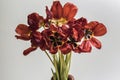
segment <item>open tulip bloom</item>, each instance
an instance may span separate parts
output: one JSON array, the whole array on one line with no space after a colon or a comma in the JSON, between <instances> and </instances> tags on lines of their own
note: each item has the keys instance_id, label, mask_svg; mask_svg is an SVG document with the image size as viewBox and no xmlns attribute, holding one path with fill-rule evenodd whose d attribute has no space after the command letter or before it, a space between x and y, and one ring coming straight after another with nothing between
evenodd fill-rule
<instances>
[{"instance_id":1,"label":"open tulip bloom","mask_svg":"<svg viewBox=\"0 0 120 80\"><path fill-rule=\"evenodd\" d=\"M77 53L90 53L92 49L92 47L97 47L95 48L100 49L101 47L101 43L96 37L104 35L107 31L105 25L97 21L94 21L88 22L86 18L83 17L76 19L75 16L78 10L78 8L73 4L68 2L64 5L61 5L60 1L53 1L53 3L50 9L46 6L46 18L45 18L37 13L35 13L35 12L28 15L28 24L19 24L16 28L15 30L18 35L15 35L16 38L19 39L26 41L30 41L31 45L28 49L24 50L22 54L27 55L31 52L39 48L47 54L47 55L54 67L54 71L52 68L53 77L53 80L68 80L68 77L70 66L72 52Z\"/></svg>"}]
</instances>

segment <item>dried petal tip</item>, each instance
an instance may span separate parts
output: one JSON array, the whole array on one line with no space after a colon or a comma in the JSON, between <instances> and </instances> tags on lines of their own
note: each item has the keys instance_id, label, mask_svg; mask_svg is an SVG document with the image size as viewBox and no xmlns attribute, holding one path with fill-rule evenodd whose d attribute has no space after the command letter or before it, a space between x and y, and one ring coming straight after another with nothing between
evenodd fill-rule
<instances>
[{"instance_id":1,"label":"dried petal tip","mask_svg":"<svg viewBox=\"0 0 120 80\"><path fill-rule=\"evenodd\" d=\"M29 48L25 50L24 49L23 55L25 56L29 54L31 52L37 49L36 47L31 47Z\"/></svg>"}]
</instances>

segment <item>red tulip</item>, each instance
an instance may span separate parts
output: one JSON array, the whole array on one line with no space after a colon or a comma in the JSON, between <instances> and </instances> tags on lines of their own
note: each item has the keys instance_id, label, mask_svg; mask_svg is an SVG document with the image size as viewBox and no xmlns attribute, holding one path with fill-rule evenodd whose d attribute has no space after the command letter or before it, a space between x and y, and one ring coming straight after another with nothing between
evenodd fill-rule
<instances>
[{"instance_id":1,"label":"red tulip","mask_svg":"<svg viewBox=\"0 0 120 80\"><path fill-rule=\"evenodd\" d=\"M90 46L91 48L91 44L95 47L99 49L101 48L101 43L97 38L96 40L95 36L104 36L102 35L106 34L107 30L105 26L103 24L96 21L93 21L89 23L84 27L85 29L84 28L85 32L84 30L85 34L84 38L85 36L85 42L84 40L80 46L80 49L84 52L90 52L91 51ZM86 45L87 45L87 46L86 47ZM85 47L84 48L84 46L85 46ZM86 50L85 51L85 49L86 49Z\"/></svg>"}]
</instances>

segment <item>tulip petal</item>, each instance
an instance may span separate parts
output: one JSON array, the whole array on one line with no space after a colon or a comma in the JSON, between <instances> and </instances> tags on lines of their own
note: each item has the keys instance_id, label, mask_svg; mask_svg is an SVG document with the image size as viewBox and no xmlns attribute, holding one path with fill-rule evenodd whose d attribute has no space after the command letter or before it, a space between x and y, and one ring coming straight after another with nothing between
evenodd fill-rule
<instances>
[{"instance_id":1,"label":"tulip petal","mask_svg":"<svg viewBox=\"0 0 120 80\"><path fill-rule=\"evenodd\" d=\"M41 42L43 37L42 36L40 32L34 32L32 35L31 42L33 46L39 46Z\"/></svg>"},{"instance_id":2,"label":"tulip petal","mask_svg":"<svg viewBox=\"0 0 120 80\"><path fill-rule=\"evenodd\" d=\"M16 33L21 34L19 35L25 34L29 34L30 32L30 31L27 25L23 24L19 24L16 29L16 31L15 29Z\"/></svg>"},{"instance_id":3,"label":"tulip petal","mask_svg":"<svg viewBox=\"0 0 120 80\"><path fill-rule=\"evenodd\" d=\"M53 26L55 25L50 25L50 30L54 32L56 32L58 29L58 27Z\"/></svg>"},{"instance_id":4,"label":"tulip petal","mask_svg":"<svg viewBox=\"0 0 120 80\"><path fill-rule=\"evenodd\" d=\"M93 37L90 39L91 44L95 47L99 49L101 48L101 42L97 39Z\"/></svg>"},{"instance_id":5,"label":"tulip petal","mask_svg":"<svg viewBox=\"0 0 120 80\"><path fill-rule=\"evenodd\" d=\"M37 39L41 40L42 36L40 32L34 32L33 36L36 40Z\"/></svg>"},{"instance_id":6,"label":"tulip petal","mask_svg":"<svg viewBox=\"0 0 120 80\"><path fill-rule=\"evenodd\" d=\"M30 40L30 36L26 35L22 35L22 36L15 35L16 38L19 39L27 41Z\"/></svg>"},{"instance_id":7,"label":"tulip petal","mask_svg":"<svg viewBox=\"0 0 120 80\"><path fill-rule=\"evenodd\" d=\"M73 33L72 37L75 39L76 42L78 39L78 33L76 29L74 28L72 30L72 35Z\"/></svg>"},{"instance_id":8,"label":"tulip petal","mask_svg":"<svg viewBox=\"0 0 120 80\"><path fill-rule=\"evenodd\" d=\"M41 24L42 24L44 20L42 16L41 16L37 13L31 13L33 14L29 14L28 17L28 24L29 24L31 29L33 30L37 30Z\"/></svg>"},{"instance_id":9,"label":"tulip petal","mask_svg":"<svg viewBox=\"0 0 120 80\"><path fill-rule=\"evenodd\" d=\"M101 36L105 34L106 34L107 30L104 24L100 23L93 29L94 35L95 36Z\"/></svg>"},{"instance_id":10,"label":"tulip petal","mask_svg":"<svg viewBox=\"0 0 120 80\"><path fill-rule=\"evenodd\" d=\"M16 31L15 29L16 33L17 33L21 36L16 35L14 36L18 39L25 40L30 40L30 32L31 32L28 27L27 25L23 24L19 24L16 29Z\"/></svg>"},{"instance_id":11,"label":"tulip petal","mask_svg":"<svg viewBox=\"0 0 120 80\"><path fill-rule=\"evenodd\" d=\"M84 40L86 41L83 41L81 45L79 47L81 50L81 52L91 52L92 47L89 40Z\"/></svg>"},{"instance_id":12,"label":"tulip petal","mask_svg":"<svg viewBox=\"0 0 120 80\"><path fill-rule=\"evenodd\" d=\"M71 52L72 48L69 44L65 43L66 44L62 44L64 45L60 47L60 49L61 53L66 54L70 52Z\"/></svg>"},{"instance_id":13,"label":"tulip petal","mask_svg":"<svg viewBox=\"0 0 120 80\"><path fill-rule=\"evenodd\" d=\"M48 45L47 41L46 41L43 39L41 39L41 41L39 45L40 49L44 51L47 49L48 49L49 45L48 47L47 43Z\"/></svg>"},{"instance_id":14,"label":"tulip petal","mask_svg":"<svg viewBox=\"0 0 120 80\"><path fill-rule=\"evenodd\" d=\"M52 19L53 16L52 13L48 8L48 6L46 6L46 9L47 19Z\"/></svg>"},{"instance_id":15,"label":"tulip petal","mask_svg":"<svg viewBox=\"0 0 120 80\"><path fill-rule=\"evenodd\" d=\"M92 21L88 23L85 27L87 29L91 29L91 30L95 28L98 24L98 22L96 21Z\"/></svg>"},{"instance_id":16,"label":"tulip petal","mask_svg":"<svg viewBox=\"0 0 120 80\"><path fill-rule=\"evenodd\" d=\"M76 47L72 50L76 53L81 53L81 48L80 50L79 46Z\"/></svg>"},{"instance_id":17,"label":"tulip petal","mask_svg":"<svg viewBox=\"0 0 120 80\"><path fill-rule=\"evenodd\" d=\"M23 54L26 56L27 55L31 52L37 49L36 47L31 47L29 48L25 50L24 50Z\"/></svg>"},{"instance_id":18,"label":"tulip petal","mask_svg":"<svg viewBox=\"0 0 120 80\"><path fill-rule=\"evenodd\" d=\"M55 54L57 53L58 49L58 48L53 46L52 44L50 47L50 51L49 49L50 53Z\"/></svg>"},{"instance_id":19,"label":"tulip petal","mask_svg":"<svg viewBox=\"0 0 120 80\"><path fill-rule=\"evenodd\" d=\"M69 20L73 19L76 14L78 9L77 8L74 4L68 2L64 5L63 10L63 17L67 19L68 20Z\"/></svg>"},{"instance_id":20,"label":"tulip petal","mask_svg":"<svg viewBox=\"0 0 120 80\"><path fill-rule=\"evenodd\" d=\"M71 3L66 3L63 8L63 17L66 18L67 18L68 15L70 11L70 7Z\"/></svg>"},{"instance_id":21,"label":"tulip petal","mask_svg":"<svg viewBox=\"0 0 120 80\"><path fill-rule=\"evenodd\" d=\"M52 6L51 9L51 10L55 19L56 17L57 19L62 17L62 15L63 11L62 6L60 2L61 1L54 1Z\"/></svg>"},{"instance_id":22,"label":"tulip petal","mask_svg":"<svg viewBox=\"0 0 120 80\"><path fill-rule=\"evenodd\" d=\"M75 8L70 7L72 8L71 12L69 12L69 14L67 18L67 20L72 20L76 14L77 12L77 7L73 6Z\"/></svg>"},{"instance_id":23,"label":"tulip petal","mask_svg":"<svg viewBox=\"0 0 120 80\"><path fill-rule=\"evenodd\" d=\"M82 27L86 25L87 23L87 19L83 17L82 17L78 19L74 22L80 25L80 28L82 25Z\"/></svg>"}]
</instances>

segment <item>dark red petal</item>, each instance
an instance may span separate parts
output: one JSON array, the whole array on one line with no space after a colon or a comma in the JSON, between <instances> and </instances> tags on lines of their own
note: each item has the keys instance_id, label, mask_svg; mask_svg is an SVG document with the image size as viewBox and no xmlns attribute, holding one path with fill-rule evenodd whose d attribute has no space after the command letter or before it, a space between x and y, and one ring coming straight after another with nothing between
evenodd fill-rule
<instances>
[{"instance_id":1,"label":"dark red petal","mask_svg":"<svg viewBox=\"0 0 120 80\"><path fill-rule=\"evenodd\" d=\"M105 34L106 34L107 30L104 24L100 23L93 29L94 35L95 36L101 36Z\"/></svg>"},{"instance_id":2,"label":"dark red petal","mask_svg":"<svg viewBox=\"0 0 120 80\"><path fill-rule=\"evenodd\" d=\"M69 26L63 25L62 25L61 29L66 32L69 30Z\"/></svg>"},{"instance_id":3,"label":"dark red petal","mask_svg":"<svg viewBox=\"0 0 120 80\"><path fill-rule=\"evenodd\" d=\"M76 47L72 50L76 53L81 53L81 48L80 50L79 46Z\"/></svg>"},{"instance_id":4,"label":"dark red petal","mask_svg":"<svg viewBox=\"0 0 120 80\"><path fill-rule=\"evenodd\" d=\"M46 20L45 18L44 23L45 27L49 27L50 23L50 21L49 20L53 18L53 14L52 13L48 8L48 6L46 6Z\"/></svg>"},{"instance_id":5,"label":"dark red petal","mask_svg":"<svg viewBox=\"0 0 120 80\"><path fill-rule=\"evenodd\" d=\"M17 33L21 36L16 35L14 36L18 39L25 40L30 40L30 35L31 31L29 29L27 25L23 24L19 24L16 29L16 31L15 29L16 33Z\"/></svg>"},{"instance_id":6,"label":"dark red petal","mask_svg":"<svg viewBox=\"0 0 120 80\"><path fill-rule=\"evenodd\" d=\"M101 48L101 42L97 39L93 37L90 39L91 44L95 47L99 49Z\"/></svg>"},{"instance_id":7,"label":"dark red petal","mask_svg":"<svg viewBox=\"0 0 120 80\"><path fill-rule=\"evenodd\" d=\"M72 48L69 44L65 43L66 44L63 44L60 48L61 53L65 54L69 54L67 53L71 52Z\"/></svg>"},{"instance_id":8,"label":"dark red petal","mask_svg":"<svg viewBox=\"0 0 120 80\"><path fill-rule=\"evenodd\" d=\"M42 36L40 32L34 32L32 35L31 42L33 47L34 46L39 46L42 41L43 36Z\"/></svg>"},{"instance_id":9,"label":"dark red petal","mask_svg":"<svg viewBox=\"0 0 120 80\"><path fill-rule=\"evenodd\" d=\"M77 41L81 41L82 37L83 39L84 34L84 30L83 30L81 25L77 24L76 24L70 28L73 30L71 31L72 33L72 37ZM70 30L69 29L69 31L70 31ZM71 33L70 33L70 34L71 34Z\"/></svg>"},{"instance_id":10,"label":"dark red petal","mask_svg":"<svg viewBox=\"0 0 120 80\"><path fill-rule=\"evenodd\" d=\"M61 29L67 38L68 34L69 36L70 30L69 31L70 28L65 25L62 25Z\"/></svg>"},{"instance_id":11,"label":"dark red petal","mask_svg":"<svg viewBox=\"0 0 120 80\"><path fill-rule=\"evenodd\" d=\"M61 27L58 27L58 31L57 31L62 38L66 38L67 36L66 37L67 34L63 31Z\"/></svg>"},{"instance_id":12,"label":"dark red petal","mask_svg":"<svg viewBox=\"0 0 120 80\"><path fill-rule=\"evenodd\" d=\"M98 22L96 21L92 21L86 25L85 28L87 29L91 29L91 30L95 28L98 24Z\"/></svg>"},{"instance_id":13,"label":"dark red petal","mask_svg":"<svg viewBox=\"0 0 120 80\"><path fill-rule=\"evenodd\" d=\"M36 47L31 47L29 48L25 50L24 50L23 54L26 56L27 55L31 52L37 49Z\"/></svg>"},{"instance_id":14,"label":"dark red petal","mask_svg":"<svg viewBox=\"0 0 120 80\"><path fill-rule=\"evenodd\" d=\"M77 8L74 4L68 2L68 3L65 4L63 8L63 17L67 19L68 20L69 20L73 19L76 14L78 9Z\"/></svg>"},{"instance_id":15,"label":"dark red petal","mask_svg":"<svg viewBox=\"0 0 120 80\"><path fill-rule=\"evenodd\" d=\"M50 29L52 32L56 32L58 29L58 27L53 26L55 25L50 25Z\"/></svg>"},{"instance_id":16,"label":"dark red petal","mask_svg":"<svg viewBox=\"0 0 120 80\"><path fill-rule=\"evenodd\" d=\"M48 8L48 6L46 6L46 8L47 20L50 19L52 19L53 15L52 13Z\"/></svg>"},{"instance_id":17,"label":"dark red petal","mask_svg":"<svg viewBox=\"0 0 120 80\"><path fill-rule=\"evenodd\" d=\"M42 36L40 32L34 32L33 35L34 38L37 39L41 40Z\"/></svg>"},{"instance_id":18,"label":"dark red petal","mask_svg":"<svg viewBox=\"0 0 120 80\"><path fill-rule=\"evenodd\" d=\"M76 29L74 27L72 30L72 36L75 40L76 42L78 39L78 33Z\"/></svg>"},{"instance_id":19,"label":"dark red petal","mask_svg":"<svg viewBox=\"0 0 120 80\"><path fill-rule=\"evenodd\" d=\"M41 32L42 36L45 36L43 37L47 38L51 35L53 34L50 29L46 29Z\"/></svg>"},{"instance_id":20,"label":"dark red petal","mask_svg":"<svg viewBox=\"0 0 120 80\"><path fill-rule=\"evenodd\" d=\"M21 35L24 34L29 34L30 32L30 31L27 25L23 24L19 24L15 30L16 32L17 33Z\"/></svg>"},{"instance_id":21,"label":"dark red petal","mask_svg":"<svg viewBox=\"0 0 120 80\"><path fill-rule=\"evenodd\" d=\"M27 41L30 40L30 36L24 36L26 35L22 36L15 35L16 38L19 39Z\"/></svg>"},{"instance_id":22,"label":"dark red petal","mask_svg":"<svg viewBox=\"0 0 120 80\"><path fill-rule=\"evenodd\" d=\"M81 28L82 27L83 29L83 25L84 27L87 23L87 19L83 17L80 18L75 21L75 24L79 24Z\"/></svg>"},{"instance_id":23,"label":"dark red petal","mask_svg":"<svg viewBox=\"0 0 120 80\"><path fill-rule=\"evenodd\" d=\"M85 35L83 30L79 30L79 31L78 35L79 33L78 37L78 41L81 41L82 39Z\"/></svg>"},{"instance_id":24,"label":"dark red petal","mask_svg":"<svg viewBox=\"0 0 120 80\"><path fill-rule=\"evenodd\" d=\"M51 9L51 10L55 19L56 17L57 19L62 17L62 15L63 11L62 6L60 2L61 1L54 1L52 6Z\"/></svg>"},{"instance_id":25,"label":"dark red petal","mask_svg":"<svg viewBox=\"0 0 120 80\"><path fill-rule=\"evenodd\" d=\"M43 25L44 20L42 16L41 16L37 13L33 13L29 15L28 16L28 23L30 26L30 28L34 29L32 30L37 30L42 23Z\"/></svg>"},{"instance_id":26,"label":"dark red petal","mask_svg":"<svg viewBox=\"0 0 120 80\"><path fill-rule=\"evenodd\" d=\"M49 46L48 45L47 41L46 41L42 38L40 43L39 46L41 50L46 51L44 50L48 49Z\"/></svg>"},{"instance_id":27,"label":"dark red petal","mask_svg":"<svg viewBox=\"0 0 120 80\"><path fill-rule=\"evenodd\" d=\"M58 48L53 46L52 44L50 47L50 51L49 49L50 53L55 54L57 53L58 49Z\"/></svg>"},{"instance_id":28,"label":"dark red petal","mask_svg":"<svg viewBox=\"0 0 120 80\"><path fill-rule=\"evenodd\" d=\"M79 47L81 50L81 52L91 52L91 50L92 48L89 40L84 40L86 41L83 41L81 45Z\"/></svg>"}]
</instances>

